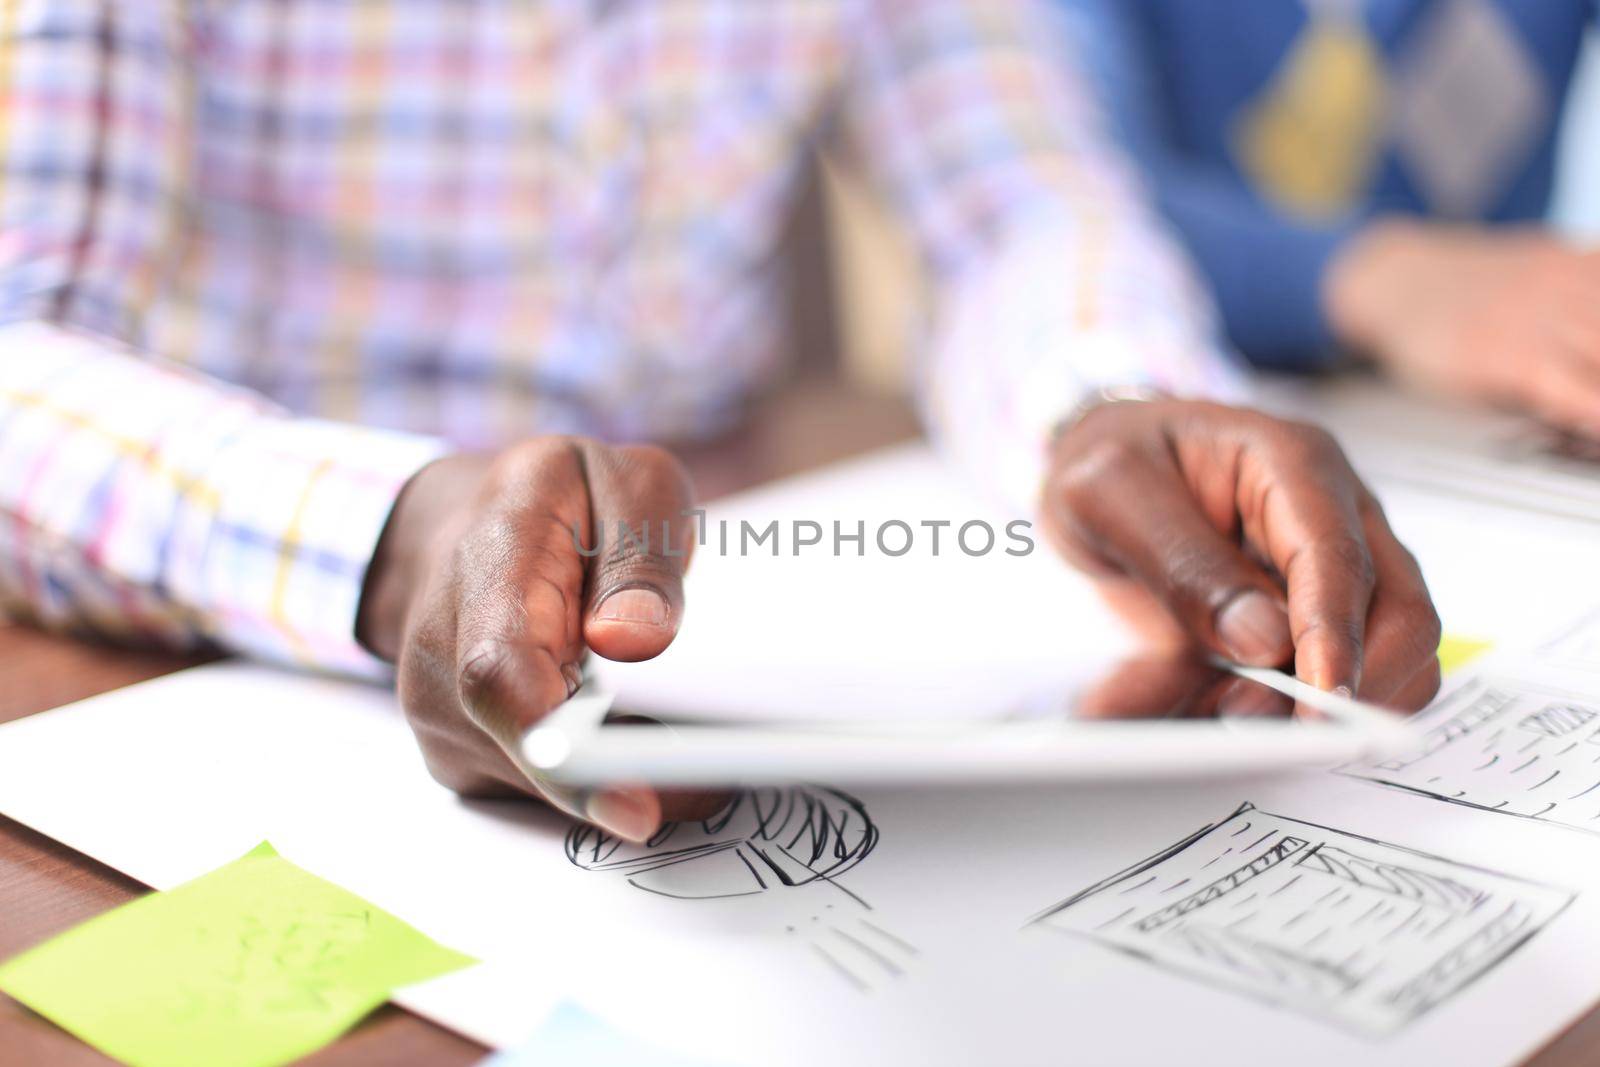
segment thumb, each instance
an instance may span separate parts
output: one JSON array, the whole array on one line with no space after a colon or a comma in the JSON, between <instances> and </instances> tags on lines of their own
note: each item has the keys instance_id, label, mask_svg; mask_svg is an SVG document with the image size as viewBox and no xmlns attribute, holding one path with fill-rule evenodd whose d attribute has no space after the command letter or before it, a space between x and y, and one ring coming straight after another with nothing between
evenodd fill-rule
<instances>
[{"instance_id":1,"label":"thumb","mask_svg":"<svg viewBox=\"0 0 1600 1067\"><path fill-rule=\"evenodd\" d=\"M632 661L652 658L666 649L676 635L683 613L682 578L693 543L692 492L687 475L679 463L662 449L644 446L613 448L590 444L583 446L593 522L593 544L584 548L590 558L584 624L584 641L595 653L613 660Z\"/></svg>"},{"instance_id":2,"label":"thumb","mask_svg":"<svg viewBox=\"0 0 1600 1067\"><path fill-rule=\"evenodd\" d=\"M1212 647L1240 663L1255 666L1279 666L1287 661L1294 649L1287 609L1281 596L1261 589L1245 587L1229 595L1214 617L1215 640Z\"/></svg>"},{"instance_id":3,"label":"thumb","mask_svg":"<svg viewBox=\"0 0 1600 1067\"><path fill-rule=\"evenodd\" d=\"M1156 540L1181 539L1167 551L1157 544L1153 552L1160 569L1147 578L1198 642L1233 661L1252 666L1282 666L1293 656L1294 644L1285 598L1268 575L1233 543L1220 535L1204 518L1195 513L1191 522L1178 521L1154 536Z\"/></svg>"}]
</instances>

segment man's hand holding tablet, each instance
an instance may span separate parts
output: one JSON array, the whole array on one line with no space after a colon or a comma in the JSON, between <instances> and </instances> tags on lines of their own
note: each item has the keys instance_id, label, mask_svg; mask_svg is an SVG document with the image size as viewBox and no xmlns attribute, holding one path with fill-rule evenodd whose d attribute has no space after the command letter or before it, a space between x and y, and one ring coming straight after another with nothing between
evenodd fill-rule
<instances>
[{"instance_id":1,"label":"man's hand holding tablet","mask_svg":"<svg viewBox=\"0 0 1600 1067\"><path fill-rule=\"evenodd\" d=\"M1392 532L1377 501L1354 473L1336 442L1325 431L1242 409L1176 400L1100 404L1061 434L1056 442L1042 507L1046 529L1068 560L1101 579L1106 597L1157 643L1194 642L1230 660L1256 667L1294 666L1297 677L1316 687L1405 711L1423 707L1438 690L1440 623L1417 563Z\"/></svg>"}]
</instances>

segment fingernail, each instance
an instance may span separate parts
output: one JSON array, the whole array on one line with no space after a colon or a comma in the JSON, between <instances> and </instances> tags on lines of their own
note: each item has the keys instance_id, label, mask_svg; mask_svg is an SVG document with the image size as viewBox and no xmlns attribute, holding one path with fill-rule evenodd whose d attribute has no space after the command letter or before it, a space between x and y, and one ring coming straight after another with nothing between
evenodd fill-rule
<instances>
[{"instance_id":1,"label":"fingernail","mask_svg":"<svg viewBox=\"0 0 1600 1067\"><path fill-rule=\"evenodd\" d=\"M1232 657L1242 663L1259 666L1274 666L1290 640L1287 615L1283 608L1263 592L1249 591L1238 595L1217 614L1216 629L1219 637Z\"/></svg>"},{"instance_id":2,"label":"fingernail","mask_svg":"<svg viewBox=\"0 0 1600 1067\"><path fill-rule=\"evenodd\" d=\"M594 616L597 621L618 622L663 627L668 624L670 609L665 599L653 590L638 588L620 589L610 594L598 605Z\"/></svg>"},{"instance_id":3,"label":"fingernail","mask_svg":"<svg viewBox=\"0 0 1600 1067\"><path fill-rule=\"evenodd\" d=\"M587 800L584 811L586 819L607 832L635 843L645 843L658 827L659 816L655 806L636 791L610 790L593 794Z\"/></svg>"}]
</instances>

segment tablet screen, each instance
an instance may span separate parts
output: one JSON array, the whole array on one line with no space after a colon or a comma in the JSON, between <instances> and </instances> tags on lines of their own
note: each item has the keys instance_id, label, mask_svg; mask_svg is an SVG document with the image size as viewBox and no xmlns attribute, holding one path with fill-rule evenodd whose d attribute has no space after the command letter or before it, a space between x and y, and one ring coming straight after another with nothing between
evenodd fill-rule
<instances>
[{"instance_id":1,"label":"tablet screen","mask_svg":"<svg viewBox=\"0 0 1600 1067\"><path fill-rule=\"evenodd\" d=\"M772 665L743 669L731 666L702 685L656 685L635 674L638 684L619 686L614 715L688 724L728 723L833 729L888 724L1082 720L1199 718L1220 715L1289 715L1292 701L1273 690L1225 671L1197 653L1146 653L1122 657L1087 657L1042 665L1032 670L987 670L971 665L934 662L915 671L863 667L855 670L790 668Z\"/></svg>"}]
</instances>

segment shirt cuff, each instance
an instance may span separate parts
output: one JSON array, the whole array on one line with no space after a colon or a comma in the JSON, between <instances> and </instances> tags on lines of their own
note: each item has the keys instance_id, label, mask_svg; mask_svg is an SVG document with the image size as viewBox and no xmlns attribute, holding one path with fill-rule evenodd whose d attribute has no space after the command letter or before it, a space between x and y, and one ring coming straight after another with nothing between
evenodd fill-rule
<instances>
[{"instance_id":1,"label":"shirt cuff","mask_svg":"<svg viewBox=\"0 0 1600 1067\"><path fill-rule=\"evenodd\" d=\"M1255 251L1248 276L1233 283L1236 289L1222 299L1231 338L1257 367L1284 370L1313 370L1331 365L1341 354L1325 312L1322 296L1325 276L1334 257L1356 230L1352 227L1323 231L1300 231L1282 236L1273 246Z\"/></svg>"},{"instance_id":2,"label":"shirt cuff","mask_svg":"<svg viewBox=\"0 0 1600 1067\"><path fill-rule=\"evenodd\" d=\"M402 486L445 448L433 439L294 416L261 397L84 331L31 320L0 327L0 519L0 598L48 626L159 640L183 648L205 643L277 661L376 678L388 669L356 644L355 622L369 561Z\"/></svg>"},{"instance_id":3,"label":"shirt cuff","mask_svg":"<svg viewBox=\"0 0 1600 1067\"><path fill-rule=\"evenodd\" d=\"M1181 193L1168 190L1163 200L1215 294L1230 341L1255 367L1306 370L1324 367L1338 358L1338 345L1325 316L1322 293L1327 270L1340 249L1365 223L1357 216L1323 227L1299 225L1264 214L1242 214L1214 202L1203 189Z\"/></svg>"},{"instance_id":4,"label":"shirt cuff","mask_svg":"<svg viewBox=\"0 0 1600 1067\"><path fill-rule=\"evenodd\" d=\"M214 514L202 518L189 533L199 541L190 597L205 616L211 636L222 645L256 657L306 668L376 679L387 678L391 668L361 647L355 637L356 621L369 564L401 489L418 470L445 452L440 442L410 435L319 420L266 417L252 423L221 448L205 479L215 489Z\"/></svg>"},{"instance_id":5,"label":"shirt cuff","mask_svg":"<svg viewBox=\"0 0 1600 1067\"><path fill-rule=\"evenodd\" d=\"M1210 307L1175 252L1161 238L1130 230L1087 250L1082 230L1047 216L1033 220L997 257L976 262L945 287L945 307L949 309L933 343L929 387L925 396L927 419L944 451L1005 504L1032 512L1036 508L1054 429L1093 390L1139 384L1180 396L1236 403L1249 398L1248 380L1237 360L1218 345Z\"/></svg>"}]
</instances>

